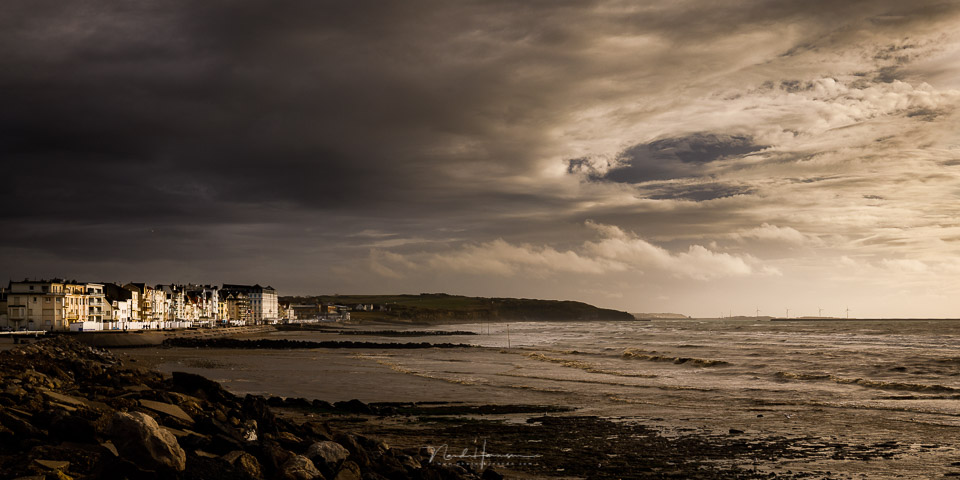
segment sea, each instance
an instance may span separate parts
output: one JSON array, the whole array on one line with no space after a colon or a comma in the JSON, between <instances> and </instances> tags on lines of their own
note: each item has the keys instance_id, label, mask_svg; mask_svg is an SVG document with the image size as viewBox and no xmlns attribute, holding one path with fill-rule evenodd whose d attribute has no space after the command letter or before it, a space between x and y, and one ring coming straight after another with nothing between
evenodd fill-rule
<instances>
[{"instance_id":1,"label":"sea","mask_svg":"<svg viewBox=\"0 0 960 480\"><path fill-rule=\"evenodd\" d=\"M593 415L656 427L666 436L741 434L754 439L800 439L832 445L893 445L890 457L856 462L828 457L793 461L798 469L830 469L842 478L935 478L959 469L960 449L960 321L945 320L809 321L777 321L742 319L689 319L615 322L526 322L465 324L431 327L436 330L469 331L474 335L408 337L380 336L372 326L367 336L312 332L272 332L256 338L390 342L448 342L474 345L465 348L241 350L181 348L136 349L126 353L165 372L186 371L216 380L235 393L341 401L355 398L365 402L462 402L470 404L534 404L572 407L576 415Z\"/></svg>"}]
</instances>

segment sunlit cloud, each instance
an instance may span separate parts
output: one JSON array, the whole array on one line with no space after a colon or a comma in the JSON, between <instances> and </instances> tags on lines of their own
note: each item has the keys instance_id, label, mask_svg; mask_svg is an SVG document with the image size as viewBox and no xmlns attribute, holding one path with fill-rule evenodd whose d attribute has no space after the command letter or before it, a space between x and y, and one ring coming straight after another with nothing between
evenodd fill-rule
<instances>
[{"instance_id":1,"label":"sunlit cloud","mask_svg":"<svg viewBox=\"0 0 960 480\"><path fill-rule=\"evenodd\" d=\"M442 272L458 272L478 275L507 276L521 275L539 277L566 274L598 275L625 272L641 275L648 272L704 281L715 278L759 274L778 274L775 269L762 266L758 260L748 255L739 255L713 251L701 245L691 245L684 251L672 252L615 226L589 222L585 225L601 238L585 242L576 249L560 250L548 245L512 244L502 239L476 244L467 244L448 252L399 254L381 250L372 250L369 259L374 271L384 276L397 277L404 271L413 273L425 271Z\"/></svg>"}]
</instances>

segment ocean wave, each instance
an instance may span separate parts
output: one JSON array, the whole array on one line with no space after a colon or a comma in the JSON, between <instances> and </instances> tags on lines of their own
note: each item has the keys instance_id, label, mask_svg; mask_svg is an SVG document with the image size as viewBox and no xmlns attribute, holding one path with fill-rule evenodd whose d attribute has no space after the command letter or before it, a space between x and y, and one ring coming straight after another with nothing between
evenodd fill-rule
<instances>
[{"instance_id":1,"label":"ocean wave","mask_svg":"<svg viewBox=\"0 0 960 480\"><path fill-rule=\"evenodd\" d=\"M678 385L658 385L651 387L657 389L671 391L687 391L708 392L712 392L717 390L713 388L701 387L694 387Z\"/></svg>"},{"instance_id":2,"label":"ocean wave","mask_svg":"<svg viewBox=\"0 0 960 480\"><path fill-rule=\"evenodd\" d=\"M680 402L676 402L658 401L650 399L644 399L628 398L618 394L610 393L606 393L605 397L610 401L619 403L632 404L650 405L667 407L681 409L693 409L698 410L703 408L703 406L699 404L687 404ZM708 389L688 388L675 388L678 390L691 390L708 392L713 390Z\"/></svg>"},{"instance_id":3,"label":"ocean wave","mask_svg":"<svg viewBox=\"0 0 960 480\"><path fill-rule=\"evenodd\" d=\"M625 377L644 378L655 378L657 375L633 373L598 368L589 363L573 360L569 360L561 358L548 356L537 352L526 354L528 358L540 361L558 364L566 367L579 369L591 373L602 374Z\"/></svg>"},{"instance_id":4,"label":"ocean wave","mask_svg":"<svg viewBox=\"0 0 960 480\"><path fill-rule=\"evenodd\" d=\"M776 372L775 376L781 379L790 380L809 380L818 381L827 380L839 384L856 385L868 388L903 391L941 393L960 392L960 388L951 387L937 384L932 385L897 382L880 381L861 378L848 378L827 374L812 374L788 372Z\"/></svg>"},{"instance_id":5,"label":"ocean wave","mask_svg":"<svg viewBox=\"0 0 960 480\"><path fill-rule=\"evenodd\" d=\"M649 386L641 385L637 385L626 383L611 381L588 379L559 378L534 375L527 375L504 373L498 373L497 376L538 380L542 380L556 382L563 382L589 384L593 384L628 387L638 387L649 388Z\"/></svg>"},{"instance_id":6,"label":"ocean wave","mask_svg":"<svg viewBox=\"0 0 960 480\"><path fill-rule=\"evenodd\" d=\"M507 388L541 392L548 393L572 393L567 390L541 387L534 386L521 384L511 384L507 385L491 385L497 387Z\"/></svg>"},{"instance_id":7,"label":"ocean wave","mask_svg":"<svg viewBox=\"0 0 960 480\"><path fill-rule=\"evenodd\" d=\"M380 358L374 356L360 355L355 355L354 358L369 360L373 360L378 364L385 366L396 372L428 379L443 381L448 383L471 386L476 385L485 385L488 383L484 379L457 377L447 377L413 370L396 363ZM447 372L455 374L457 372Z\"/></svg>"},{"instance_id":8,"label":"ocean wave","mask_svg":"<svg viewBox=\"0 0 960 480\"><path fill-rule=\"evenodd\" d=\"M782 379L795 380L823 380L830 379L832 375L824 374L811 374L788 372L778 371L775 376Z\"/></svg>"},{"instance_id":9,"label":"ocean wave","mask_svg":"<svg viewBox=\"0 0 960 480\"><path fill-rule=\"evenodd\" d=\"M656 354L653 352L646 352L642 350L632 349L627 349L622 354L623 358L660 362L668 362L676 364L688 364L707 367L730 365L730 363L722 360L704 359L689 357L674 357Z\"/></svg>"},{"instance_id":10,"label":"ocean wave","mask_svg":"<svg viewBox=\"0 0 960 480\"><path fill-rule=\"evenodd\" d=\"M885 403L874 403L831 401L805 400L786 400L756 399L752 401L755 405L767 407L794 407L800 409L812 407L850 410L884 411L957 418L960 414L908 404L892 405L884 402L892 399L880 398L879 401ZM914 418L900 420L932 425L945 425L956 426L953 422L947 423L936 422L931 419L923 420ZM932 397L938 399L942 397Z\"/></svg>"}]
</instances>

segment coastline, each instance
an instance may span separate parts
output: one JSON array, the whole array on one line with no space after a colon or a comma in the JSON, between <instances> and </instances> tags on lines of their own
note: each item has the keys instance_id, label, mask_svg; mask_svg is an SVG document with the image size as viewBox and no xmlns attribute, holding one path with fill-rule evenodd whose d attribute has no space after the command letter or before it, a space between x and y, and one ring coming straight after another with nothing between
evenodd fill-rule
<instances>
[{"instance_id":1,"label":"coastline","mask_svg":"<svg viewBox=\"0 0 960 480\"><path fill-rule=\"evenodd\" d=\"M239 398L212 381L198 375L176 372L169 376L143 368L106 351L79 344L68 337L56 337L0 353L4 384L10 386L2 393L0 470L10 478L41 474L49 478L143 478L168 479L217 478L316 478L341 479L416 478L420 479L513 478L818 478L823 472L774 473L759 467L792 451L791 456L819 454L822 447L777 439L748 439L734 430L725 435L670 435L641 424L588 415L544 405L470 405L446 402L364 404L358 401L327 402L248 395ZM884 454L882 447L859 451L865 457ZM143 443L164 448L136 448Z\"/></svg>"},{"instance_id":2,"label":"coastline","mask_svg":"<svg viewBox=\"0 0 960 480\"><path fill-rule=\"evenodd\" d=\"M505 348L499 335L466 335L475 328L443 332L358 330L380 339L355 348L209 348L205 346L115 350L113 356L125 369L157 377L133 385L122 384L123 372L111 372L112 380L75 370L54 351L59 371L42 356L12 364L22 373L24 363L50 377L67 379L54 393L112 406L116 396L134 400L132 410L154 415L162 427L216 437L216 431L176 424L144 406L143 400L175 405L197 420L182 396L205 397L185 390L173 379L188 374L231 394L242 404L220 410L243 412L243 399L253 398L296 429L309 422L319 423L332 432L385 442L391 449L421 461L475 462L457 478L478 478L492 462L497 473L510 478L875 478L950 476L956 474L953 416L936 414L923 406L952 401L952 390L929 392L886 376L887 382L846 382L848 375L808 378L779 367L744 369L745 362L770 362L775 357L736 350L716 352L702 340L736 345L735 338L765 338L751 333L743 336L739 322L728 326L734 338L702 324L706 337L647 335L648 327L591 341L549 325L514 330L514 348ZM441 348L395 349L383 345L392 336L440 336L455 335L441 341L486 343L478 348ZM255 347L261 339L278 339L269 343L300 345L299 340L362 340L353 334L278 332L244 335ZM12 404L8 394L0 394L0 403L30 414L41 427L63 403L40 391L42 412ZM188 458L218 456L209 466L224 469L225 453L208 451L193 439L182 446ZM519 465L493 462L498 455L535 456L536 463ZM830 390L828 399L776 395L798 387L809 395ZM864 391L865 404L832 395L850 390ZM780 340L797 338L791 329L766 341L781 352ZM623 347L646 343L643 355L625 356ZM733 395L714 382L743 378L751 384L732 383ZM266 468L253 444L240 446ZM434 478L408 472L385 478ZM774 391L744 390L740 387L769 385ZM930 365L931 359L903 364L896 354L897 365ZM25 378L19 373L4 377L4 384ZM260 479L281 478L277 470L269 470ZM201 478L198 474L181 472L171 478ZM377 479L368 466L358 478ZM431 455L427 447L444 447L444 454ZM755 375L782 371L768 381ZM301 456L303 445L286 450ZM215 413L215 402L200 406ZM591 332L594 324L573 331ZM84 474L72 478L101 478ZM565 334L567 345L556 340ZM248 418L237 416L238 426Z\"/></svg>"}]
</instances>

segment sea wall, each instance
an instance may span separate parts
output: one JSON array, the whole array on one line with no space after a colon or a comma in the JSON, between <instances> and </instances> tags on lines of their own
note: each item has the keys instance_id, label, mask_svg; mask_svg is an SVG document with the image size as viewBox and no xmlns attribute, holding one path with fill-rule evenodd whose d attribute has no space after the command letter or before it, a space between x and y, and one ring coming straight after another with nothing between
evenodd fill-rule
<instances>
[{"instance_id":1,"label":"sea wall","mask_svg":"<svg viewBox=\"0 0 960 480\"><path fill-rule=\"evenodd\" d=\"M69 336L86 345L103 348L112 348L158 346L168 339L185 338L205 339L227 337L239 335L271 332L277 329L272 326L241 326L238 327L200 328L185 329L159 330L117 331L81 332L60 333L62 335Z\"/></svg>"}]
</instances>

